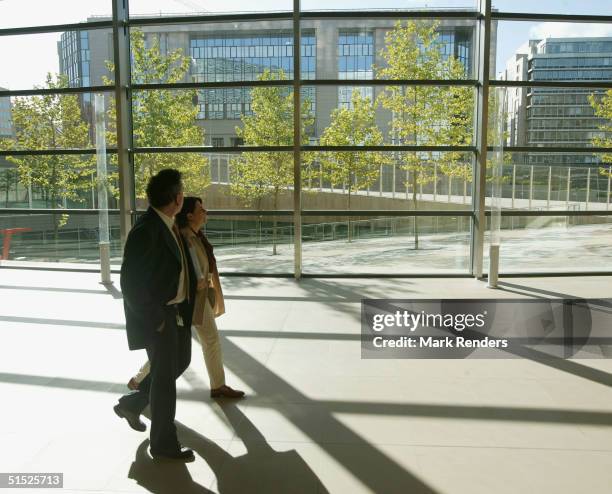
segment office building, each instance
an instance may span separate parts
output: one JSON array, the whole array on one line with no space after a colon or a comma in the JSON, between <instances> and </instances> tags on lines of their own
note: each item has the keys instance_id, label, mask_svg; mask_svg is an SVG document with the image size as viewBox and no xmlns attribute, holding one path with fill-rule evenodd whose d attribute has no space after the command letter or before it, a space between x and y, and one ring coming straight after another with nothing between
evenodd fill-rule
<instances>
[{"instance_id":1,"label":"office building","mask_svg":"<svg viewBox=\"0 0 612 494\"><path fill-rule=\"evenodd\" d=\"M241 21L224 24L189 24L178 27L166 25L143 27L148 44L156 37L162 54L179 49L191 58L191 69L183 82L214 82L255 81L264 70L282 70L288 79L293 78L293 36L289 22L247 22ZM340 19L332 21L304 20L301 27L301 80L328 79L374 79L373 66L384 65L379 53L384 44L385 33L393 27L395 21L382 19ZM110 77L105 61L112 60L111 32L98 30L64 33L58 45L61 72L68 75L71 87L101 84L104 76ZM205 129L205 145L232 146L241 144L234 131L242 115L250 115L250 88L224 88L200 90L198 101L198 121ZM471 21L459 20L445 20L440 23L438 43L444 56L452 56L460 60L466 68L466 77L473 77L474 30ZM315 118L315 128L311 138L316 139L329 123L332 110L337 107L349 105L352 87L306 87L302 89L303 97L309 99ZM363 87L361 92L369 97L374 94L372 87ZM381 111L380 123L383 128L388 119L383 118ZM495 56L494 49L491 58L493 74Z\"/></svg>"},{"instance_id":2,"label":"office building","mask_svg":"<svg viewBox=\"0 0 612 494\"><path fill-rule=\"evenodd\" d=\"M11 137L13 134L13 129L11 113L11 102L9 97L0 97L0 138L5 137ZM0 87L0 92L6 89Z\"/></svg>"},{"instance_id":3,"label":"office building","mask_svg":"<svg viewBox=\"0 0 612 494\"><path fill-rule=\"evenodd\" d=\"M549 146L590 147L595 136L601 135L600 127L605 121L596 116L589 99L589 95L601 96L606 90L594 88L549 88L509 87L507 91L508 115L507 122L508 144L514 146ZM518 50L507 63L502 79L510 81L612 81L612 38L585 38L551 38L530 40ZM599 157L587 154L549 152L524 154L518 157L518 163L551 166L587 166L599 163Z\"/></svg>"}]
</instances>

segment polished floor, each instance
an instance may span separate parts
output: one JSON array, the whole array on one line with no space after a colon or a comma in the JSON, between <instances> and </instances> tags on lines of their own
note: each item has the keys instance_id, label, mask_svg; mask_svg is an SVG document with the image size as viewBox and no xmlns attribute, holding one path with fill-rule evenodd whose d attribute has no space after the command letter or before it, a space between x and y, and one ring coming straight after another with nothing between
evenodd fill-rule
<instances>
[{"instance_id":1,"label":"polished floor","mask_svg":"<svg viewBox=\"0 0 612 494\"><path fill-rule=\"evenodd\" d=\"M380 280L224 278L228 313L219 319L228 384L246 390L249 398L238 402L213 402L208 396L208 382L199 345L194 343L192 365L178 382L177 421L182 442L196 451L196 461L185 465L152 461L147 450L147 435L133 431L113 414L112 407L126 389L125 383L142 362L144 352L128 352L117 277L112 288L103 287L95 274L7 269L0 269L0 445L0 472L64 472L64 492L247 493L398 493L407 494L612 493L612 362L608 360L362 360L360 356L360 302L361 298L554 297L612 297L612 277L511 278L496 291L473 279L412 279Z\"/></svg>"}]
</instances>

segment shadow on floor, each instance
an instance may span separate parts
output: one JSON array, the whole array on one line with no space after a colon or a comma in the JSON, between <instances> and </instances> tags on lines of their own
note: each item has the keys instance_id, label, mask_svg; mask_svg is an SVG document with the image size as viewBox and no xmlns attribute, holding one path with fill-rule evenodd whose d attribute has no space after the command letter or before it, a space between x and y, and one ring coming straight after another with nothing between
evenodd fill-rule
<instances>
[{"instance_id":1,"label":"shadow on floor","mask_svg":"<svg viewBox=\"0 0 612 494\"><path fill-rule=\"evenodd\" d=\"M222 404L219 408L244 444L247 453L237 456L233 456L215 443L193 430L177 422L177 429L180 441L185 447L189 447L209 465L216 477L216 488L220 494L257 494L261 493L282 494L325 494L329 492L297 451L275 451L239 408L232 404ZM145 440L138 448L135 460L132 464L128 476L150 492L158 494L172 494L179 493L194 494L213 492L194 481L189 472L188 464L178 462L153 460L147 452L149 441Z\"/></svg>"},{"instance_id":2,"label":"shadow on floor","mask_svg":"<svg viewBox=\"0 0 612 494\"><path fill-rule=\"evenodd\" d=\"M178 426L180 441L186 446L191 448L208 463L217 476L217 489L222 494L242 494L273 493L286 494L327 493L328 491L314 472L296 450L282 451L275 451L260 432L236 405L229 403L222 403L217 408L225 417L246 449L246 453L238 456L233 456L195 431L183 425Z\"/></svg>"},{"instance_id":3,"label":"shadow on floor","mask_svg":"<svg viewBox=\"0 0 612 494\"><path fill-rule=\"evenodd\" d=\"M498 284L498 288L502 290L523 295L528 295L535 298L549 298L580 299L584 297L539 288L512 283L504 281L500 281ZM607 299L597 299L598 304L600 304L605 307L612 308L612 303L609 298ZM590 298L587 300L595 300L595 298Z\"/></svg>"},{"instance_id":4,"label":"shadow on floor","mask_svg":"<svg viewBox=\"0 0 612 494\"><path fill-rule=\"evenodd\" d=\"M402 466L337 418L333 410L306 396L284 379L264 366L228 339L223 337L223 344L226 365L259 395L276 402L272 407L319 448L341 465L354 477L373 492L407 494L435 494L437 491ZM247 444L251 439L255 444L262 441L261 434L247 421L234 426L238 435Z\"/></svg>"},{"instance_id":5,"label":"shadow on floor","mask_svg":"<svg viewBox=\"0 0 612 494\"><path fill-rule=\"evenodd\" d=\"M157 494L200 494L213 492L193 480L185 463L180 462L166 461L157 461L152 459L148 452L149 439L141 443L136 452L135 459L131 466L128 474L128 478L135 480L138 484L150 492Z\"/></svg>"}]
</instances>

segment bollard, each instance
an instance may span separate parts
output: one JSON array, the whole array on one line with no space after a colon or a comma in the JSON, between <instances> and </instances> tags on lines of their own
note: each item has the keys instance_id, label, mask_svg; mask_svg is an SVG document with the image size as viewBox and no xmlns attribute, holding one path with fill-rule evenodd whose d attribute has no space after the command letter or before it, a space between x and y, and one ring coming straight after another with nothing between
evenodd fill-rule
<instances>
[{"instance_id":1,"label":"bollard","mask_svg":"<svg viewBox=\"0 0 612 494\"><path fill-rule=\"evenodd\" d=\"M499 268L499 259L500 245L490 245L489 252L489 263L488 284L488 288L497 288Z\"/></svg>"}]
</instances>

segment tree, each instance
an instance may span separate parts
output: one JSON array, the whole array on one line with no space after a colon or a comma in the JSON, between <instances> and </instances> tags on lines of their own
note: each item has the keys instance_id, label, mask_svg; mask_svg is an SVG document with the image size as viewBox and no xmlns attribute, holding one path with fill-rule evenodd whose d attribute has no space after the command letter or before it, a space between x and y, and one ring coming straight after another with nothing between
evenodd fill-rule
<instances>
[{"instance_id":1,"label":"tree","mask_svg":"<svg viewBox=\"0 0 612 494\"><path fill-rule=\"evenodd\" d=\"M18 150L64 150L74 148L87 148L91 146L88 124L83 120L78 96L73 94L47 94L39 96L16 97L11 111L14 125L14 137L2 140L3 149ZM42 189L52 209L62 208L65 200L83 202L82 192L91 188L91 177L95 170L95 157L86 157L78 155L29 155L27 156L8 156L7 160L16 165L20 182L26 186L36 186ZM64 88L68 86L67 76L55 75L48 73L44 89L53 89ZM67 215L54 216L54 236L57 242L59 228L67 222Z\"/></svg>"},{"instance_id":2,"label":"tree","mask_svg":"<svg viewBox=\"0 0 612 494\"><path fill-rule=\"evenodd\" d=\"M601 134L594 137L592 142L594 146L612 148L612 89L610 89L602 96L591 94L589 97L589 102L595 111L595 115L603 119L603 122L599 127ZM603 153L602 159L603 163L609 165L599 167L600 174L608 177L612 177L612 152Z\"/></svg>"},{"instance_id":3,"label":"tree","mask_svg":"<svg viewBox=\"0 0 612 494\"><path fill-rule=\"evenodd\" d=\"M472 140L472 107L473 98L471 88L459 86L433 86L416 85L412 86L387 86L378 98L383 107L392 112L390 127L391 138L397 145L469 145ZM385 35L385 45L379 54L386 64L376 70L377 78L390 80L449 79L465 79L466 68L454 57L444 57L439 47L437 29L439 22L408 21L404 24L400 21ZM451 177L459 177L467 180L471 178L470 168L463 152L403 152L398 154L398 162L411 178L405 185L412 188L412 200L414 209L418 209L417 186L427 184L435 180L434 168ZM418 229L415 217L415 249L418 249Z\"/></svg>"},{"instance_id":4,"label":"tree","mask_svg":"<svg viewBox=\"0 0 612 494\"><path fill-rule=\"evenodd\" d=\"M351 193L367 188L374 183L380 174L381 166L392 164L390 159L384 152L360 151L332 151L319 153L317 157L319 161L321 177L329 181L332 186L336 185L345 187L347 191L347 210L351 209ZM330 125L325 129L320 138L320 144L326 146L374 146L383 144L383 136L376 124L376 114L375 109L370 98L362 96L360 91L356 89L352 94L350 107L333 109ZM349 216L348 227L348 241L351 242L351 221Z\"/></svg>"},{"instance_id":5,"label":"tree","mask_svg":"<svg viewBox=\"0 0 612 494\"><path fill-rule=\"evenodd\" d=\"M148 147L166 146L170 147L197 146L204 144L204 129L195 123L198 111L197 104L197 90L139 90L133 92L132 103L133 132L135 146ZM157 36L145 41L145 34L140 30L132 30L130 35L132 58L132 79L140 84L155 83L175 83L183 81L189 70L190 59L179 48L165 55L161 53ZM185 192L199 195L210 183L209 159L196 153L182 153L178 150L172 153L139 153L135 155L135 189L137 198L146 198L146 185L150 177L164 168L176 168L182 172ZM107 140L109 146L116 145L116 107L112 99L109 111L109 130ZM110 72L115 69L112 62L106 62ZM107 78L105 82L112 85L112 80Z\"/></svg>"},{"instance_id":6,"label":"tree","mask_svg":"<svg viewBox=\"0 0 612 494\"><path fill-rule=\"evenodd\" d=\"M9 207L9 193L12 188L14 182L18 182L18 174L16 168L10 167L0 167L0 190L4 197L4 207L7 208ZM1 141L0 144L0 149L4 148ZM1 165L3 160L0 156L0 163ZM0 141L3 140L0 137Z\"/></svg>"},{"instance_id":7,"label":"tree","mask_svg":"<svg viewBox=\"0 0 612 494\"><path fill-rule=\"evenodd\" d=\"M293 154L289 152L269 151L271 152L246 152L230 161L231 191L247 203L252 204L256 202L260 205L263 198L271 196L273 210L277 209L281 192L293 186L294 172ZM251 90L252 115L242 115L242 127L236 127L237 136L242 138L245 146L293 146L293 94L283 87L257 87ZM310 102L304 98L301 107L301 139L306 139L306 131L314 122L310 110ZM282 70L274 71L266 70L257 78L264 81L285 80L286 76ZM277 219L273 218L273 255L277 255Z\"/></svg>"}]
</instances>

